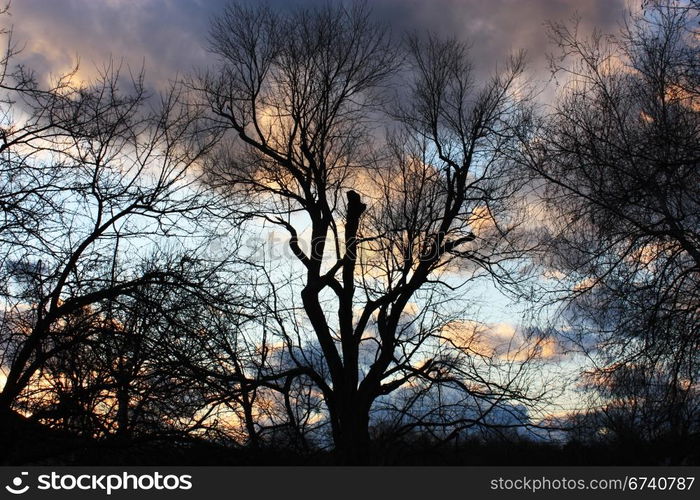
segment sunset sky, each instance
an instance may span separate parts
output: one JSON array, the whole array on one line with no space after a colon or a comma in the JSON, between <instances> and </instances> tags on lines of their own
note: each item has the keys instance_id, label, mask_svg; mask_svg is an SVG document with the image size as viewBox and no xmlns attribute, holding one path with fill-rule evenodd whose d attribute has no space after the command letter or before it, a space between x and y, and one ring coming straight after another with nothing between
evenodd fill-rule
<instances>
[{"instance_id":1,"label":"sunset sky","mask_svg":"<svg viewBox=\"0 0 700 500\"><path fill-rule=\"evenodd\" d=\"M111 59L137 72L144 66L147 85L164 85L170 80L207 66L209 57L206 46L209 23L227 2L221 0L13 0L10 11L15 43L23 49L16 61L21 61L43 78L47 75L57 76L68 71L80 62L78 77L88 79ZM556 50L549 44L545 26L546 21L565 22L578 15L585 31L597 27L606 32L615 31L628 4L621 0L488 0L372 0L371 4L376 14L388 23L396 37L411 31L430 31L446 37L454 36L471 43L474 67L477 72L489 73L512 52L525 49L528 55L530 75L546 97L552 95L552 85L548 84L547 53ZM522 317L507 299L485 285L476 292L485 306L477 306L479 318L490 325L494 336L515 335ZM322 4L326 0L271 0L273 8L285 9L291 6ZM561 364L555 347L547 344L542 356L550 356L555 363Z\"/></svg>"},{"instance_id":2,"label":"sunset sky","mask_svg":"<svg viewBox=\"0 0 700 500\"><path fill-rule=\"evenodd\" d=\"M221 0L14 0L10 11L15 43L24 47L19 59L39 75L57 75L67 71L80 61L79 77L88 78L111 58L137 71L144 65L148 85L158 85L207 65L206 39L210 20L216 16L227 2ZM408 31L431 31L444 36L454 36L472 43L472 57L476 71L487 74L512 51L527 50L531 75L545 91L543 95L551 95L551 85L545 85L549 77L546 54L555 49L549 44L545 26L546 21L567 21L578 14L585 30L597 27L604 31L614 31L628 5L622 0L539 0L535 1L497 0L486 2L478 0L372 0L370 4L377 15L388 23L396 37ZM495 331L512 330L521 319L505 298L485 286L476 294L486 306L478 306L480 319L490 323ZM295 6L321 4L326 0L271 0L273 8L283 9Z\"/></svg>"},{"instance_id":3,"label":"sunset sky","mask_svg":"<svg viewBox=\"0 0 700 500\"><path fill-rule=\"evenodd\" d=\"M0 464L187 465L691 465L700 461L700 0L0 0L0 347Z\"/></svg>"},{"instance_id":4,"label":"sunset sky","mask_svg":"<svg viewBox=\"0 0 700 500\"><path fill-rule=\"evenodd\" d=\"M15 42L25 46L22 60L42 74L47 69L55 73L67 70L80 58L83 75L87 75L110 57L139 69L144 62L149 82L161 81L190 71L205 64L207 56L205 48L209 22L227 4L226 0L15 0L11 4L11 22L14 26ZM628 4L623 0L491 0L371 0L371 4L376 14L388 22L397 37L406 31L431 31L446 36L454 36L472 42L472 56L476 70L488 71L512 51L527 49L531 71L543 80L547 79L546 53L551 50L543 24L547 21L566 21L578 13L586 30L594 26L606 31L614 31ZM276 8L283 9L293 6L322 4L327 0L273 0L268 3Z\"/></svg>"}]
</instances>

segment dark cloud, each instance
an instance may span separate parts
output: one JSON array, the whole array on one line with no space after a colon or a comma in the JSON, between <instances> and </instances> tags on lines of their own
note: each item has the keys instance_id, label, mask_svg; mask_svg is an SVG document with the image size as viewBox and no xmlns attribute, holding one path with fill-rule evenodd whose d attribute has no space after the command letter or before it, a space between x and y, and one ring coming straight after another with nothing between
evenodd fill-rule
<instances>
[{"instance_id":1,"label":"dark cloud","mask_svg":"<svg viewBox=\"0 0 700 500\"><path fill-rule=\"evenodd\" d=\"M42 72L49 70L55 73L67 70L79 56L84 73L90 74L96 66L100 67L111 58L124 62L136 70L144 64L150 78L165 79L190 70L205 58L204 42L210 17L217 8L214 2L155 0L146 1L116 0L95 1L87 0L56 1L46 0L23 0L12 5L12 22L16 41L25 45L21 58L34 68Z\"/></svg>"},{"instance_id":2,"label":"dark cloud","mask_svg":"<svg viewBox=\"0 0 700 500\"><path fill-rule=\"evenodd\" d=\"M494 0L490 1L470 0L383 0L372 4L383 17L394 22L399 28L411 30L429 30L447 36L456 36L471 43L473 56L476 62L487 65L502 59L509 53L521 49L527 50L533 60L538 60L549 49L544 24L546 20L563 21L578 13L588 26L597 26L607 31L613 29L624 12L624 0L529 0Z\"/></svg>"},{"instance_id":3,"label":"dark cloud","mask_svg":"<svg viewBox=\"0 0 700 500\"><path fill-rule=\"evenodd\" d=\"M88 75L111 57L137 68L145 64L149 78L163 81L205 64L207 55L204 47L209 20L226 5L226 0L24 0L13 3L11 21L14 26L16 39L27 44L22 59L42 73L48 70L58 73L67 69L80 57L84 73ZM597 26L607 31L614 30L624 11L624 0L432 0L375 0L370 3L377 16L388 23L394 32L429 30L447 36L454 36L471 42L473 59L477 68L490 68L510 53L522 48L527 50L533 72L545 75L544 55L549 48L543 24L546 20L567 20L577 11L587 26ZM277 10L303 5L323 4L327 0L270 0L269 4Z\"/></svg>"}]
</instances>

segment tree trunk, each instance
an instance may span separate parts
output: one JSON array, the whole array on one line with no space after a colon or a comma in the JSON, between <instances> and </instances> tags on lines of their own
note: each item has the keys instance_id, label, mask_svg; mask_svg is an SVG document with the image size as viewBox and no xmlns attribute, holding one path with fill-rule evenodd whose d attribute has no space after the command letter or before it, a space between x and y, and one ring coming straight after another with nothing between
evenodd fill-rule
<instances>
[{"instance_id":1,"label":"tree trunk","mask_svg":"<svg viewBox=\"0 0 700 500\"><path fill-rule=\"evenodd\" d=\"M129 412L130 408L130 397L128 384L124 382L120 382L117 389L117 429L116 433L119 439L126 440L129 438L130 432Z\"/></svg>"},{"instance_id":2,"label":"tree trunk","mask_svg":"<svg viewBox=\"0 0 700 500\"><path fill-rule=\"evenodd\" d=\"M370 460L369 412L367 405L359 404L356 399L352 398L345 404L340 406L336 417L337 431L335 437L335 452L336 460L339 465L367 465Z\"/></svg>"},{"instance_id":3,"label":"tree trunk","mask_svg":"<svg viewBox=\"0 0 700 500\"><path fill-rule=\"evenodd\" d=\"M0 392L0 413L10 413L12 405L15 399L16 399L20 392L17 388L17 385L13 382L15 381L8 378L2 392Z\"/></svg>"}]
</instances>

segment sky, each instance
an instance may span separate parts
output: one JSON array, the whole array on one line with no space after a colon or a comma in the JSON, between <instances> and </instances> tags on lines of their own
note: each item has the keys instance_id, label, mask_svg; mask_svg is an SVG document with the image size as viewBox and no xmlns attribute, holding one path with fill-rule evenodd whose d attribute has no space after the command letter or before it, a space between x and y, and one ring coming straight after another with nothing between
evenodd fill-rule
<instances>
[{"instance_id":1,"label":"sky","mask_svg":"<svg viewBox=\"0 0 700 500\"><path fill-rule=\"evenodd\" d=\"M80 62L79 76L88 79L111 59L138 72L143 65L147 83L158 86L208 64L206 41L210 22L223 8L229 0L12 0L9 17L2 22L12 24L14 42L24 48L17 59L41 75L59 75L68 71ZM368 0L376 15L387 22L396 37L406 32L432 32L447 37L455 37L471 43L471 57L476 70L488 73L513 52L523 49L527 52L531 77L544 89L549 76L546 53L556 50L549 44L545 26L546 21L565 22L578 15L585 31L595 26L605 32L615 31L628 5L624 0ZM495 327L507 330L518 320L503 313L512 308L504 297L488 292L484 301L491 306L483 309L481 319L492 323ZM322 4L333 0L269 0L274 9L287 9L293 6Z\"/></svg>"},{"instance_id":2,"label":"sky","mask_svg":"<svg viewBox=\"0 0 700 500\"><path fill-rule=\"evenodd\" d=\"M147 87L165 87L169 81L206 67L210 60L206 47L209 24L230 0L11 0L10 17L1 21L12 24L14 42L23 49L16 61L24 63L42 77L62 75L80 63L79 78L89 80L112 59L117 64L137 72L144 67ZM547 64L547 54L556 50L549 42L545 25L546 21L565 22L579 15L584 31L596 27L605 32L615 31L627 7L627 0L367 0L376 16L386 22L396 38L407 32L431 32L447 37L455 37L471 43L471 56L476 74L488 75L513 52L523 49L527 51L530 77L547 100L556 90L548 82L550 75ZM270 7L281 10L304 6L313 6L341 0L267 0ZM488 299L497 299L498 306L491 309L493 321L511 306L499 297L489 293ZM253 5L257 0L246 0Z\"/></svg>"},{"instance_id":3,"label":"sky","mask_svg":"<svg viewBox=\"0 0 700 500\"><path fill-rule=\"evenodd\" d=\"M82 75L88 76L108 60L123 61L136 71L144 65L149 82L163 82L207 64L206 40L210 20L222 10L229 0L12 0L9 21L13 26L15 42L25 46L21 59L40 74L65 72L80 59ZM580 16L586 30L594 26L606 31L614 31L628 4L622 0L368 0L376 15L387 22L397 37L407 31L430 32L459 38L472 43L472 58L476 69L487 71L513 51L525 48L529 57L531 73L543 82L547 79L546 53L551 50L544 25L545 21L567 21L576 13ZM286 9L294 6L323 4L330 0L269 0L268 4L277 9Z\"/></svg>"}]
</instances>

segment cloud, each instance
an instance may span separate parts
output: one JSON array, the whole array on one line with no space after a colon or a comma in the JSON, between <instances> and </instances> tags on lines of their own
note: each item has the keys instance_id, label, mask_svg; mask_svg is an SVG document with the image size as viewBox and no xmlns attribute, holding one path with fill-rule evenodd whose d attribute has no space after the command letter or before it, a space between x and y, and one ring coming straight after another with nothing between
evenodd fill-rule
<instances>
[{"instance_id":1,"label":"cloud","mask_svg":"<svg viewBox=\"0 0 700 500\"><path fill-rule=\"evenodd\" d=\"M24 0L12 4L10 22L14 25L16 41L27 44L21 59L38 71L59 73L71 67L79 55L85 76L89 77L94 66L100 66L111 57L138 70L145 63L149 80L161 82L202 65L207 57L205 46L210 18L216 16L227 2L223 0L206 1L202 0L70 0L58 2L51 0ZM625 0L541 0L537 1L499 0L488 2L477 0L375 0L370 3L377 17L387 22L398 37L404 31L432 31L447 36L452 35L471 43L475 67L489 72L510 53L523 48L529 52L534 71L543 76L546 72L545 53L550 49L543 24L547 20L567 20L577 10L587 27L597 26L606 31L614 30L625 9ZM268 3L276 10L325 4L325 0L273 0Z\"/></svg>"},{"instance_id":2,"label":"cloud","mask_svg":"<svg viewBox=\"0 0 700 500\"><path fill-rule=\"evenodd\" d=\"M151 0L140 1L114 0L96 2L89 0L77 0L57 2L46 0L25 0L12 4L10 21L13 25L15 41L24 46L21 56L22 61L42 74L49 72L56 74L69 70L79 57L81 64L81 74L88 78L111 58L118 62L122 61L136 72L145 66L150 83L165 81L181 73L190 71L201 62L205 52L204 43L214 2Z\"/></svg>"},{"instance_id":3,"label":"cloud","mask_svg":"<svg viewBox=\"0 0 700 500\"><path fill-rule=\"evenodd\" d=\"M564 351L555 337L529 334L521 328L513 324L505 322L485 323L463 320L452 322L443 327L441 334L445 340L451 343L456 347L480 356L491 357L506 361L517 362L535 360L554 362L560 360Z\"/></svg>"},{"instance_id":4,"label":"cloud","mask_svg":"<svg viewBox=\"0 0 700 500\"><path fill-rule=\"evenodd\" d=\"M625 10L626 4L625 0L542 0L532 1L510 0L495 0L487 2L479 0L435 0L428 2L420 0L382 0L372 4L382 16L401 29L429 30L447 36L454 36L472 44L471 53L476 67L490 72L495 64L501 63L508 54L521 49L527 50L533 71L542 75L546 72L546 53L551 50L544 25L545 21L568 21L576 12L581 17L583 30L598 27L604 31L614 31Z\"/></svg>"}]
</instances>

